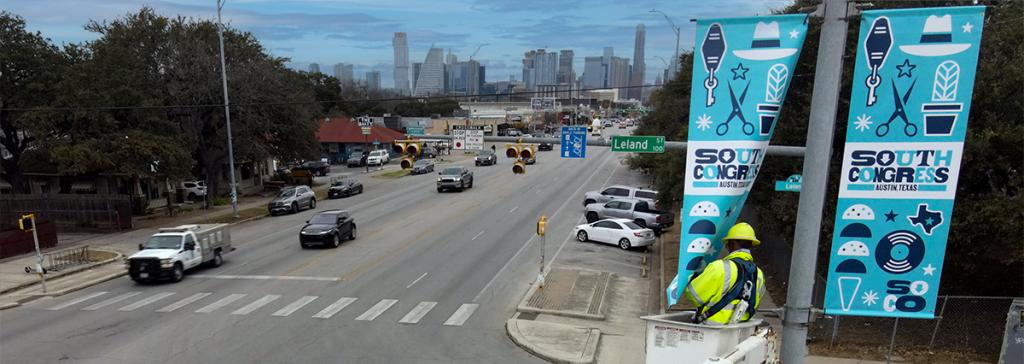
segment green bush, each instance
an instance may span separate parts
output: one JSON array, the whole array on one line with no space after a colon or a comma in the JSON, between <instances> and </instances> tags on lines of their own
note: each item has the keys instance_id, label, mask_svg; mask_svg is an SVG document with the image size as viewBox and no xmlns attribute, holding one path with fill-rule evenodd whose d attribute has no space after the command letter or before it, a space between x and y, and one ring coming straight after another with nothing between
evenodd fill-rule
<instances>
[{"instance_id":1,"label":"green bush","mask_svg":"<svg viewBox=\"0 0 1024 364\"><path fill-rule=\"evenodd\" d=\"M229 198L219 196L217 197L212 198L211 202L214 206L218 206L227 205L229 202Z\"/></svg>"}]
</instances>

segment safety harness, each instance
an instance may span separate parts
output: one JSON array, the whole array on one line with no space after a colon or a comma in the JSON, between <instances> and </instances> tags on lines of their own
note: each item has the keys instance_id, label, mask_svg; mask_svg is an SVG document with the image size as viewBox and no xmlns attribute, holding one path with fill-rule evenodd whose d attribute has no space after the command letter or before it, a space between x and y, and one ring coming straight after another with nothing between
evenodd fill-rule
<instances>
[{"instance_id":1,"label":"safety harness","mask_svg":"<svg viewBox=\"0 0 1024 364\"><path fill-rule=\"evenodd\" d=\"M756 311L755 303L757 288L757 269L753 262L738 258L733 258L729 260L736 264L739 274L737 278L736 284L732 285L728 292L723 293L721 299L709 307L706 304L698 307L693 319L693 323L702 323L719 312L732 303L733 300L739 299L747 302L746 312L749 317L753 317ZM730 269L728 266L724 269ZM691 277L698 276L696 274Z\"/></svg>"}]
</instances>

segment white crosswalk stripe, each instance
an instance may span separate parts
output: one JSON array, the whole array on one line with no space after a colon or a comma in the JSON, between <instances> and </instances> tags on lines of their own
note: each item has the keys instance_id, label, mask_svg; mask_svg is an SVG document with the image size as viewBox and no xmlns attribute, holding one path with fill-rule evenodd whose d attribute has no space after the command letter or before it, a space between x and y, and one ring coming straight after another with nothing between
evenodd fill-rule
<instances>
[{"instance_id":1,"label":"white crosswalk stripe","mask_svg":"<svg viewBox=\"0 0 1024 364\"><path fill-rule=\"evenodd\" d=\"M157 294L120 308L119 307L118 311L133 311L137 309L155 302L175 294L174 292L164 292Z\"/></svg>"},{"instance_id":2,"label":"white crosswalk stripe","mask_svg":"<svg viewBox=\"0 0 1024 364\"><path fill-rule=\"evenodd\" d=\"M91 311L100 309L101 308L124 300L135 296L141 294L141 292L130 292L117 296L113 297L86 307L82 308L82 310L87 310Z\"/></svg>"},{"instance_id":3,"label":"white crosswalk stripe","mask_svg":"<svg viewBox=\"0 0 1024 364\"><path fill-rule=\"evenodd\" d=\"M357 300L357 298L349 297L343 297L325 308L316 314L311 317L318 318L327 319L331 317L335 314L339 312L346 307Z\"/></svg>"},{"instance_id":4,"label":"white crosswalk stripe","mask_svg":"<svg viewBox=\"0 0 1024 364\"><path fill-rule=\"evenodd\" d=\"M228 305L233 302L238 300L246 296L246 294L232 294L212 303L195 311L197 313L209 313Z\"/></svg>"},{"instance_id":5,"label":"white crosswalk stripe","mask_svg":"<svg viewBox=\"0 0 1024 364\"><path fill-rule=\"evenodd\" d=\"M373 320L382 314L393 305L398 301L395 299L382 299L382 300L369 309L365 312L356 318L356 320L361 321L371 321Z\"/></svg>"},{"instance_id":6,"label":"white crosswalk stripe","mask_svg":"<svg viewBox=\"0 0 1024 364\"><path fill-rule=\"evenodd\" d=\"M102 292L97 292L92 294L77 298L73 300L63 303L59 305L48 308L48 310L54 310L52 311L59 310L72 306L103 295L109 292L105 291L100 291Z\"/></svg>"},{"instance_id":7,"label":"white crosswalk stripe","mask_svg":"<svg viewBox=\"0 0 1024 364\"><path fill-rule=\"evenodd\" d=\"M260 308L276 300L282 296L279 295L267 295L242 307L232 312L233 315L247 315Z\"/></svg>"},{"instance_id":8,"label":"white crosswalk stripe","mask_svg":"<svg viewBox=\"0 0 1024 364\"><path fill-rule=\"evenodd\" d=\"M318 298L318 296L304 296L279 310L273 313L272 316L286 317L310 303Z\"/></svg>"},{"instance_id":9,"label":"white crosswalk stripe","mask_svg":"<svg viewBox=\"0 0 1024 364\"><path fill-rule=\"evenodd\" d=\"M421 302L402 318L399 323L411 324L415 324L419 322L425 315L437 305L437 302L423 301L425 302Z\"/></svg>"},{"instance_id":10,"label":"white crosswalk stripe","mask_svg":"<svg viewBox=\"0 0 1024 364\"><path fill-rule=\"evenodd\" d=\"M173 303L160 309L156 310L156 312L172 312L187 305L197 301L208 296L212 294L208 292L200 292Z\"/></svg>"},{"instance_id":11,"label":"white crosswalk stripe","mask_svg":"<svg viewBox=\"0 0 1024 364\"><path fill-rule=\"evenodd\" d=\"M449 319L445 321L443 325L448 326L462 326L469 318L475 311L479 305L477 304L463 304L449 318Z\"/></svg>"}]
</instances>

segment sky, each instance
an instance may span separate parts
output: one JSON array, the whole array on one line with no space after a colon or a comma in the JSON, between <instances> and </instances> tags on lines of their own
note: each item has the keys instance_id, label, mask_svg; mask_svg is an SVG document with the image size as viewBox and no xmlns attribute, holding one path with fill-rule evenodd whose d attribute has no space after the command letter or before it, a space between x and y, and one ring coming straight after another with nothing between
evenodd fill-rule
<instances>
[{"instance_id":1,"label":"sky","mask_svg":"<svg viewBox=\"0 0 1024 364\"><path fill-rule=\"evenodd\" d=\"M789 4L788 0L418 0L227 0L222 15L226 25L253 33L274 56L288 58L290 67L306 71L310 62L318 63L322 72L330 73L334 64L343 62L355 64L355 78L362 79L367 71L380 70L383 87L391 87L393 83L393 52L391 41L394 32L407 32L411 62L422 62L431 45L452 51L460 60L467 60L477 47L483 45L474 58L486 66L487 82L507 80L510 74L521 80L523 54L530 49L575 50L574 69L579 76L583 70L583 56L600 56L604 47L613 47L617 57L633 58L635 25L643 23L646 28L646 81L650 83L666 68L675 50L675 34L663 15L649 12L654 9L665 12L680 30L680 50L692 49L694 42L695 18L735 17L763 15ZM164 15L212 19L216 17L216 0L4 0L2 9L24 17L29 31L38 31L57 44L76 43L95 39L97 35L82 28L90 20L102 21L114 19L147 5Z\"/></svg>"}]
</instances>

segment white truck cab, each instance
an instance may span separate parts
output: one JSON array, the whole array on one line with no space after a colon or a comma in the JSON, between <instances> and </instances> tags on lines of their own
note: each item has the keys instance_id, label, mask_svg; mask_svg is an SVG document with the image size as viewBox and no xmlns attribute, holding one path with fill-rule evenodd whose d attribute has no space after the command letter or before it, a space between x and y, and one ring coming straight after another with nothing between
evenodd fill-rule
<instances>
[{"instance_id":1,"label":"white truck cab","mask_svg":"<svg viewBox=\"0 0 1024 364\"><path fill-rule=\"evenodd\" d=\"M140 251L128 258L127 266L131 279L137 282L165 279L169 279L175 282L180 281L184 276L185 271L207 263L215 267L220 265L223 261L222 255L234 249L231 245L229 228L227 224L206 224L202 225L185 225L169 228L161 228L145 243L139 245Z\"/></svg>"}]
</instances>

